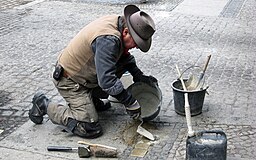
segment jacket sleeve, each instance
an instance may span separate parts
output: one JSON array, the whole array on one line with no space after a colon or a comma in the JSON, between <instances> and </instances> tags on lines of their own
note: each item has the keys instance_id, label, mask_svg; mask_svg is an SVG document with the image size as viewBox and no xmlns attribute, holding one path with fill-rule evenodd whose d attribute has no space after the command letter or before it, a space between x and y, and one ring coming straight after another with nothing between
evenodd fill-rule
<instances>
[{"instance_id":1,"label":"jacket sleeve","mask_svg":"<svg viewBox=\"0 0 256 160\"><path fill-rule=\"evenodd\" d=\"M125 55L123 55L120 59L120 61L125 61L120 63L124 63L125 64L124 66L127 71L130 72L133 77L133 81L135 82L139 80L140 76L144 74L143 73L139 68L136 63L134 56L129 53Z\"/></svg>"},{"instance_id":2,"label":"jacket sleeve","mask_svg":"<svg viewBox=\"0 0 256 160\"><path fill-rule=\"evenodd\" d=\"M104 91L108 94L114 97L126 106L132 104L135 100L129 92L125 90L123 85L121 81L116 75L116 64L117 64L121 46L120 48L121 43L119 39L117 37L113 36L100 36L93 41L92 46L93 51L95 55L94 59L96 68L98 83L99 85L102 89Z\"/></svg>"}]
</instances>

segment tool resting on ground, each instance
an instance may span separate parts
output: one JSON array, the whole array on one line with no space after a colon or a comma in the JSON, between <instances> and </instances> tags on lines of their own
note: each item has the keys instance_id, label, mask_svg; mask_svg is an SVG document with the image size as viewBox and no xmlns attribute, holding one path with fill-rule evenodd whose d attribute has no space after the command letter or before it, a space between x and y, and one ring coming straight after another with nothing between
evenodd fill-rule
<instances>
[{"instance_id":1,"label":"tool resting on ground","mask_svg":"<svg viewBox=\"0 0 256 160\"><path fill-rule=\"evenodd\" d=\"M47 149L49 151L58 151L67 152L78 151L78 154L80 158L87 158L93 156L97 157L110 158L116 158L118 153L116 148L104 145L98 144L92 144L84 141L80 141L77 143L81 144L86 145L86 147L82 147L82 146L75 148L64 146L48 146Z\"/></svg>"},{"instance_id":2,"label":"tool resting on ground","mask_svg":"<svg viewBox=\"0 0 256 160\"><path fill-rule=\"evenodd\" d=\"M90 154L91 151L86 147L81 147L75 148L64 146L48 146L47 149L49 151L56 151L67 152L78 151L78 154L80 158L87 158L91 156L91 152Z\"/></svg>"},{"instance_id":3,"label":"tool resting on ground","mask_svg":"<svg viewBox=\"0 0 256 160\"><path fill-rule=\"evenodd\" d=\"M90 150L91 155L96 157L113 158L117 157L118 152L117 149L117 148L112 147L100 144L93 144L88 142L82 141L78 141L78 145L79 144L87 145L89 150Z\"/></svg>"}]
</instances>

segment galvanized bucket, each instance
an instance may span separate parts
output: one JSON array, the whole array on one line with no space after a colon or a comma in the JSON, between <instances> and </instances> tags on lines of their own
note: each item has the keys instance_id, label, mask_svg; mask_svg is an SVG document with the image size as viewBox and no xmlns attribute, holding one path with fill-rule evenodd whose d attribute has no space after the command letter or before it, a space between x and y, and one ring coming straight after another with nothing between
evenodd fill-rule
<instances>
[{"instance_id":1,"label":"galvanized bucket","mask_svg":"<svg viewBox=\"0 0 256 160\"><path fill-rule=\"evenodd\" d=\"M162 103L162 93L159 87L155 84L151 84L151 85L141 82L138 82L134 83L127 88L128 91L130 91L134 98L137 99L141 107L141 117L143 120L144 121L148 121L152 120L157 117L160 111Z\"/></svg>"}]
</instances>

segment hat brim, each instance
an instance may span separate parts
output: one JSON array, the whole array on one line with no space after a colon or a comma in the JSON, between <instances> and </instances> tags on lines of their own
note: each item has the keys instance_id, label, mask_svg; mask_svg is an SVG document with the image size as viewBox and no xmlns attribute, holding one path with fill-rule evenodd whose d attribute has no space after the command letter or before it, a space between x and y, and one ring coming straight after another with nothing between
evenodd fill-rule
<instances>
[{"instance_id":1,"label":"hat brim","mask_svg":"<svg viewBox=\"0 0 256 160\"><path fill-rule=\"evenodd\" d=\"M132 26L131 27L130 19L129 17L134 13L140 11L140 9L134 5L129 5L127 6L126 6L124 10L124 14L127 24L129 31L136 44L141 51L146 52L148 51L151 45L152 39L153 38L150 38L146 40L143 39L138 35L137 34L134 30Z\"/></svg>"}]
</instances>

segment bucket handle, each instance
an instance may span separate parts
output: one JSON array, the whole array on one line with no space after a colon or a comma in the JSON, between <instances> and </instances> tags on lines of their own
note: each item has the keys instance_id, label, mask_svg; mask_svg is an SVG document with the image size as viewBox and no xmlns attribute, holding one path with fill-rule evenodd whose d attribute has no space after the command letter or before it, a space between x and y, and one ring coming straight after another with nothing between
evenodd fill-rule
<instances>
[{"instance_id":1,"label":"bucket handle","mask_svg":"<svg viewBox=\"0 0 256 160\"><path fill-rule=\"evenodd\" d=\"M190 66L183 71L182 71L180 76L177 78L180 79L186 71L192 68L196 68L197 67L201 69L203 68L201 67L196 65L192 65Z\"/></svg>"}]
</instances>

